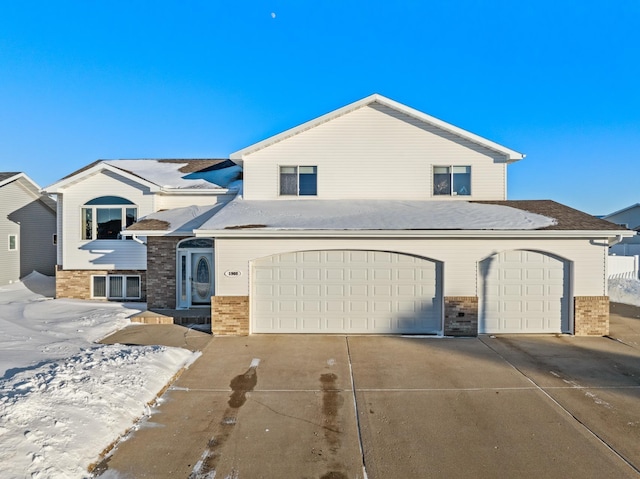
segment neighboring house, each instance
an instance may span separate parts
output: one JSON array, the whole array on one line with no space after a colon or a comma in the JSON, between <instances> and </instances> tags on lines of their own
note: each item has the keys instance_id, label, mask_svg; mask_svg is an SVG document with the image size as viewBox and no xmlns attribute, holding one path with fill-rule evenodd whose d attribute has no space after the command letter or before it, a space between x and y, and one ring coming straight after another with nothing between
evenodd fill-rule
<instances>
[{"instance_id":1,"label":"neighboring house","mask_svg":"<svg viewBox=\"0 0 640 479\"><path fill-rule=\"evenodd\" d=\"M34 271L50 276L54 276L56 261L56 206L52 199L40 193L40 187L24 173L16 172L0 172L0 286L18 281Z\"/></svg>"},{"instance_id":2,"label":"neighboring house","mask_svg":"<svg viewBox=\"0 0 640 479\"><path fill-rule=\"evenodd\" d=\"M603 335L608 333L607 254L609 244L634 232L551 201L507 201L507 166L524 155L379 95L373 95L230 155L231 170L242 168L242 188L239 195L210 178L214 185L190 184L175 169L160 182L150 175L162 161L149 168L142 162L99 162L56 183L47 191L58 194L62 242L59 246L58 294L80 291L80 296L132 297L122 285L139 277L150 309L190 308L211 304L213 334L284 333L384 333L474 335L481 333L559 333ZM117 222L111 229L113 238L103 239L86 225L88 215L99 220L105 197L110 197ZM114 276L118 296L103 291ZM122 228L129 240L116 239L118 227ZM124 221L128 208L136 211L129 223Z\"/></svg>"},{"instance_id":3,"label":"neighboring house","mask_svg":"<svg viewBox=\"0 0 640 479\"><path fill-rule=\"evenodd\" d=\"M640 231L640 203L635 204L602 217L602 219L606 220L624 228L630 229L637 232ZM640 255L640 235L637 234L631 237L622 239L621 241L610 248L610 254L625 256L629 256Z\"/></svg>"}]
</instances>

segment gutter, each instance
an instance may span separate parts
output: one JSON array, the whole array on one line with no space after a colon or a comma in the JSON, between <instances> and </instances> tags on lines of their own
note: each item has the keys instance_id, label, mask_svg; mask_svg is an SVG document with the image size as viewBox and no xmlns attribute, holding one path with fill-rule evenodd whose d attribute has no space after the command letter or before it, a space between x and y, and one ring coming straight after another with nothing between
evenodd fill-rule
<instances>
[{"instance_id":1,"label":"gutter","mask_svg":"<svg viewBox=\"0 0 640 479\"><path fill-rule=\"evenodd\" d=\"M335 237L358 238L368 237L375 238L502 238L533 238L537 239L546 238L599 238L603 239L632 237L636 233L628 230L623 231L619 230L606 231L600 230L468 230L307 230L252 228L253 229L194 230L195 237L221 237L246 238L257 237L266 238L299 237L322 238Z\"/></svg>"}]
</instances>

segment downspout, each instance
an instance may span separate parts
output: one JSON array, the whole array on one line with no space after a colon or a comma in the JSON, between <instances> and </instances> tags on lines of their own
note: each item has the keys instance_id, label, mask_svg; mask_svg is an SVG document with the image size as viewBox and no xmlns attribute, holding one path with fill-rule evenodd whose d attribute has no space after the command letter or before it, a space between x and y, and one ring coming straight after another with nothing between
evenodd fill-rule
<instances>
[{"instance_id":1,"label":"downspout","mask_svg":"<svg viewBox=\"0 0 640 479\"><path fill-rule=\"evenodd\" d=\"M138 236L134 234L130 236L132 237L132 239L136 242L142 245L146 246L147 244L147 243L141 240L137 237Z\"/></svg>"}]
</instances>

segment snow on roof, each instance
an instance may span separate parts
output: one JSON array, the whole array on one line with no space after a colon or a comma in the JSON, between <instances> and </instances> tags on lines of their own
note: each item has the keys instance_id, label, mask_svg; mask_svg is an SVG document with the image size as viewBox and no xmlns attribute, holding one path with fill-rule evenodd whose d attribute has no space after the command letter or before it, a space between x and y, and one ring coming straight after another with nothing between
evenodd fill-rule
<instances>
[{"instance_id":1,"label":"snow on roof","mask_svg":"<svg viewBox=\"0 0 640 479\"><path fill-rule=\"evenodd\" d=\"M224 206L224 203L218 203L213 205L201 206L194 205L186 207L165 210L153 213L142 218L136 223L130 226L126 231L135 234L142 231L147 232L157 231L165 234L169 232L176 233L192 234L193 230L198 228Z\"/></svg>"},{"instance_id":2,"label":"snow on roof","mask_svg":"<svg viewBox=\"0 0 640 479\"><path fill-rule=\"evenodd\" d=\"M140 159L138 160L105 160L104 163L135 175L141 178L164 188L177 189L198 189L227 188L228 185L239 177L241 168L228 160L218 160L219 166L210 160L172 160ZM199 169L192 167L197 162L203 163Z\"/></svg>"},{"instance_id":3,"label":"snow on roof","mask_svg":"<svg viewBox=\"0 0 640 479\"><path fill-rule=\"evenodd\" d=\"M238 197L200 227L200 231L211 231L228 229L257 228L279 230L532 230L546 227L556 224L553 218L506 206L455 201L321 200L285 200L263 201L245 200Z\"/></svg>"}]
</instances>

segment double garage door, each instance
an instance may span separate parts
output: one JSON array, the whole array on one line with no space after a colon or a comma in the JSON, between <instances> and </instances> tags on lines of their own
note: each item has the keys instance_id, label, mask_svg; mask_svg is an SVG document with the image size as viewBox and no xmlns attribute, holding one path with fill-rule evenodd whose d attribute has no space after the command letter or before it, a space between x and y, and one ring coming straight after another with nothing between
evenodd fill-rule
<instances>
[{"instance_id":1,"label":"double garage door","mask_svg":"<svg viewBox=\"0 0 640 479\"><path fill-rule=\"evenodd\" d=\"M428 334L440 333L442 327L441 265L426 259L397 253L374 251L329 250L288 253L261 259L253 263L251 301L252 333L395 333Z\"/></svg>"}]
</instances>

